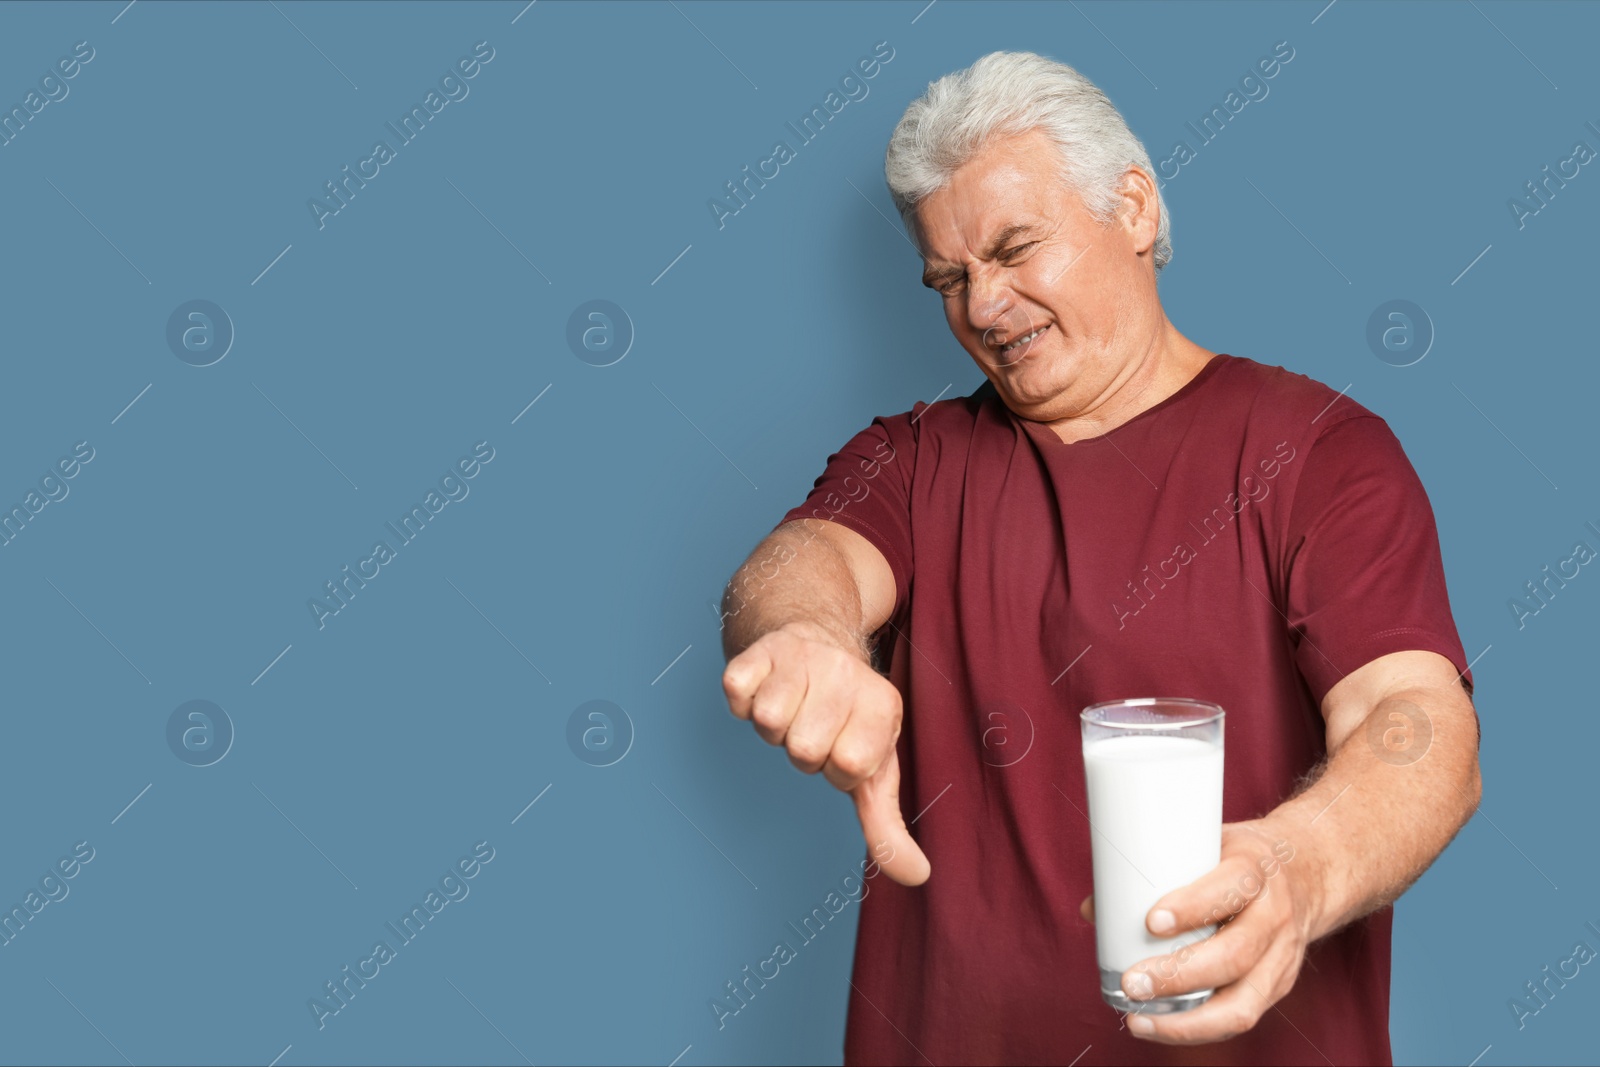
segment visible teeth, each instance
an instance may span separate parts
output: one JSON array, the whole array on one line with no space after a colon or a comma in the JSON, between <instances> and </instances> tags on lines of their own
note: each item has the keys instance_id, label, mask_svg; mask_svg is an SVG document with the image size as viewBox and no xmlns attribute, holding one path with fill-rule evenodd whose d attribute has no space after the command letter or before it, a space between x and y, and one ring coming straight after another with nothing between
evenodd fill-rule
<instances>
[{"instance_id":1,"label":"visible teeth","mask_svg":"<svg viewBox=\"0 0 1600 1067\"><path fill-rule=\"evenodd\" d=\"M1002 347L1002 351L1009 351L1035 338L1044 332L1047 326L1042 326L1027 335L1007 344Z\"/></svg>"}]
</instances>

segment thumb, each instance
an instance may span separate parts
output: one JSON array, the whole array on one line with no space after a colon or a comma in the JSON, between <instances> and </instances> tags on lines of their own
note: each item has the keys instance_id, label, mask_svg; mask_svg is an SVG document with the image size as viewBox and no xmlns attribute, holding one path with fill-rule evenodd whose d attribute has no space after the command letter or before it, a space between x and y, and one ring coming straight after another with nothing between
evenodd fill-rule
<instances>
[{"instance_id":1,"label":"thumb","mask_svg":"<svg viewBox=\"0 0 1600 1067\"><path fill-rule=\"evenodd\" d=\"M897 751L891 750L889 757L875 774L851 791L861 826L873 859L897 883L908 886L922 885L929 878L931 867L928 859L912 837L904 821L899 802L900 775Z\"/></svg>"}]
</instances>

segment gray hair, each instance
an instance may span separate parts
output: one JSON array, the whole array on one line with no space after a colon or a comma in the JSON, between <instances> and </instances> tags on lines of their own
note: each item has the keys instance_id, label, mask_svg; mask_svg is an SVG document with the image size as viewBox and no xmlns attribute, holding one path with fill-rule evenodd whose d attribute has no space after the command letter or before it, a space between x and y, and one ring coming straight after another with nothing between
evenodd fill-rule
<instances>
[{"instance_id":1,"label":"gray hair","mask_svg":"<svg viewBox=\"0 0 1600 1067\"><path fill-rule=\"evenodd\" d=\"M942 77L907 108L890 139L885 158L885 179L908 230L914 230L916 204L946 185L955 171L966 163L992 138L1039 129L1060 148L1063 179L1095 217L1108 224L1114 218L1124 174L1131 165L1156 182L1148 153L1103 91L1070 66L1027 52L991 52L968 68ZM1154 250L1154 266L1159 271L1171 258L1169 212L1157 186L1160 215Z\"/></svg>"}]
</instances>

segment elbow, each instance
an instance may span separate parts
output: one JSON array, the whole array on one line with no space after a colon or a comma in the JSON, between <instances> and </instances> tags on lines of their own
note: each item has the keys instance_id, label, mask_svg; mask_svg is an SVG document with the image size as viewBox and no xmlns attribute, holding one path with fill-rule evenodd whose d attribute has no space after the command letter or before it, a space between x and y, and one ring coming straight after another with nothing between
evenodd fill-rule
<instances>
[{"instance_id":1,"label":"elbow","mask_svg":"<svg viewBox=\"0 0 1600 1067\"><path fill-rule=\"evenodd\" d=\"M746 643L740 640L740 636L737 631L736 618L744 603L733 594L731 583L722 600L719 611L719 631L725 660L730 660L742 652Z\"/></svg>"},{"instance_id":2,"label":"elbow","mask_svg":"<svg viewBox=\"0 0 1600 1067\"><path fill-rule=\"evenodd\" d=\"M1483 785L1480 765L1477 753L1475 749L1468 756L1461 792L1466 803L1460 817L1460 825L1465 825L1478 810L1483 796Z\"/></svg>"},{"instance_id":3,"label":"elbow","mask_svg":"<svg viewBox=\"0 0 1600 1067\"><path fill-rule=\"evenodd\" d=\"M1460 754L1461 769L1457 776L1456 784L1465 804L1460 818L1463 825L1478 811L1482 800L1483 790L1480 757L1482 734L1481 719L1468 696L1461 701L1463 714L1458 721L1462 723L1460 730L1462 736L1460 746L1454 746ZM1464 728L1470 724L1470 732ZM1452 735L1458 731L1451 729ZM1470 744L1465 742L1470 736Z\"/></svg>"}]
</instances>

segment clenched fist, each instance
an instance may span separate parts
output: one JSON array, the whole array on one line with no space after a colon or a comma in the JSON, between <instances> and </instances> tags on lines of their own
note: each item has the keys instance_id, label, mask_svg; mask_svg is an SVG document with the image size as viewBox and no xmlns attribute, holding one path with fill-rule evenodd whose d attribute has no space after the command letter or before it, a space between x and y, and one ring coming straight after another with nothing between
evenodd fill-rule
<instances>
[{"instance_id":1,"label":"clenched fist","mask_svg":"<svg viewBox=\"0 0 1600 1067\"><path fill-rule=\"evenodd\" d=\"M875 857L889 848L881 867L895 882L910 886L923 884L930 875L930 864L907 830L899 805L900 774L895 745L901 729L902 706L899 692L855 653L844 648L821 627L794 622L763 635L727 664L722 681L732 714L753 723L758 734L770 744L783 746L796 767L810 775L820 770L835 787L851 794L865 838Z\"/></svg>"}]
</instances>

